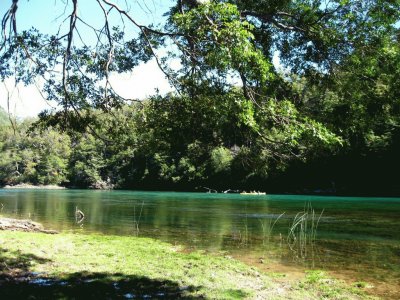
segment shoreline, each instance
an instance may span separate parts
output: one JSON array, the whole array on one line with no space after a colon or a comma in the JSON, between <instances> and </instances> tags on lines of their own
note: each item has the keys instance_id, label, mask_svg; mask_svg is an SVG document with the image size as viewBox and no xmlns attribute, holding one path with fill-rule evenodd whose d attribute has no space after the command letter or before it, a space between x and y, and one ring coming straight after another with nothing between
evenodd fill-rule
<instances>
[{"instance_id":1,"label":"shoreline","mask_svg":"<svg viewBox=\"0 0 400 300\"><path fill-rule=\"evenodd\" d=\"M22 183L24 184L10 185L6 185L0 188L5 189L32 189L51 190L64 190L68 188L57 185L36 185L28 184Z\"/></svg>"},{"instance_id":2,"label":"shoreline","mask_svg":"<svg viewBox=\"0 0 400 300\"><path fill-rule=\"evenodd\" d=\"M33 232L37 232L51 234L57 234L58 232L54 230L49 230L45 229L43 225L34 221L26 219L22 219L8 218L0 216L0 231L12 231Z\"/></svg>"},{"instance_id":3,"label":"shoreline","mask_svg":"<svg viewBox=\"0 0 400 300\"><path fill-rule=\"evenodd\" d=\"M96 188L84 187L76 187L72 186L66 187L58 185L35 185L31 184L21 183L22 184L0 186L0 190L3 189L11 190L16 189L39 190L73 190L77 189L82 190L107 191L119 191L142 192L157 192L188 193L209 194L206 192L195 190L178 190L138 189L115 188L109 189ZM226 193L222 192L213 193L208 193L213 195L230 195L253 196L271 196L275 195L300 196L323 197L336 197L343 198L341 197L372 198L399 198L400 196L399 194L384 194L386 193L378 194L370 194L348 193L316 193L304 191L305 192L264 192L248 193L244 192L240 193Z\"/></svg>"}]
</instances>

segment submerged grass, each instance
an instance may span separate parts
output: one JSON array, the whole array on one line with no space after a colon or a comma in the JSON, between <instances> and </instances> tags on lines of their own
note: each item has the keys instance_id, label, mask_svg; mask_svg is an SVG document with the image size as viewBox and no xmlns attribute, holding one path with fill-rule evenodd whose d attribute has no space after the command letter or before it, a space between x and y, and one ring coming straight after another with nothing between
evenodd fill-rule
<instances>
[{"instance_id":1,"label":"submerged grass","mask_svg":"<svg viewBox=\"0 0 400 300\"><path fill-rule=\"evenodd\" d=\"M209 255L200 252L184 253L180 249L169 244L146 238L113 236L69 234L50 235L35 233L0 231L0 284L2 295L8 298L64 298L101 299L108 298L217 299L320 299L322 281L309 280L301 284L275 281L274 276L266 274L233 259ZM366 297L334 282L335 293L325 293L327 299L358 299Z\"/></svg>"}]
</instances>

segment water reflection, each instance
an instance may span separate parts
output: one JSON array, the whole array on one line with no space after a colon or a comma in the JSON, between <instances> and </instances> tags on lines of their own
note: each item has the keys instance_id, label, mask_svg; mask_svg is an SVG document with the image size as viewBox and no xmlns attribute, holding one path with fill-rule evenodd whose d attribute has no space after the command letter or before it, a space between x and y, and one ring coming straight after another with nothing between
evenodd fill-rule
<instances>
[{"instance_id":1,"label":"water reflection","mask_svg":"<svg viewBox=\"0 0 400 300\"><path fill-rule=\"evenodd\" d=\"M275 260L288 265L300 265L306 268L316 268L348 270L357 273L361 278L367 274L378 279L383 277L398 281L400 277L400 199L314 197L306 196L252 196L176 193L159 193L104 191L82 191L0 190L0 199L2 214L6 216L31 219L44 224L48 228L67 231L93 232L122 235L136 235L152 237L172 243L182 244L191 249L201 249L214 252L223 251L240 258L260 262ZM315 243L299 243L300 235L296 241L296 247L288 247L289 230L299 212L303 212L308 202L317 216L324 210L315 232ZM80 222L76 217L77 208L83 213L84 217ZM307 228L312 227L310 220Z\"/></svg>"}]
</instances>

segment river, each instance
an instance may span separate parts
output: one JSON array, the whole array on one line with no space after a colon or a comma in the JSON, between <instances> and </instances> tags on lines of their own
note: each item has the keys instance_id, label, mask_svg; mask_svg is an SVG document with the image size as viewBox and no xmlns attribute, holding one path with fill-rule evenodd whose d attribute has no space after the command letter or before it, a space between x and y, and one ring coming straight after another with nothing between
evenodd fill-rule
<instances>
[{"instance_id":1,"label":"river","mask_svg":"<svg viewBox=\"0 0 400 300\"><path fill-rule=\"evenodd\" d=\"M70 190L0 190L0 214L7 217L28 218L41 223L48 229L77 232L122 235L135 235L149 237L184 246L188 250L200 250L234 257L271 272L300 272L306 269L322 269L347 280L372 282L380 294L400 296L400 198L367 198L284 195L246 196L235 194L214 194L157 192ZM75 209L81 210L85 216L83 220L76 220Z\"/></svg>"}]
</instances>

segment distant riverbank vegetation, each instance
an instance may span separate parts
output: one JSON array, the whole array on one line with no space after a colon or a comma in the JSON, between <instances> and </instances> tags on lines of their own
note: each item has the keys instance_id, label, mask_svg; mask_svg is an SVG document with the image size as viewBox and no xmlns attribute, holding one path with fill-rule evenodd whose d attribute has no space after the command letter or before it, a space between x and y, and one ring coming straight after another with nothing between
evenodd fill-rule
<instances>
[{"instance_id":1,"label":"distant riverbank vegetation","mask_svg":"<svg viewBox=\"0 0 400 300\"><path fill-rule=\"evenodd\" d=\"M304 103L298 108L292 102L268 103L259 110L244 100L236 90L226 95L198 95L194 98L173 96L157 97L103 114L94 110L90 112L91 129L65 128L56 122L54 126L48 126L57 115L41 119L29 119L11 122L3 110L0 131L0 185L30 184L37 185L57 185L79 188L112 189L182 190L195 191L257 190L270 192L391 195L399 194L399 185L390 174L400 165L400 160L397 154L400 149L400 130L381 118L366 113L356 119L347 114L333 114L330 118L318 112L314 117L324 124L313 121L306 116L313 112ZM286 118L291 120L287 123L283 118L280 126L271 128L268 114L273 110L287 111ZM341 109L343 105L331 103L321 107L321 111ZM343 122L350 125L352 130L343 131ZM381 135L372 134L377 129L382 130ZM399 118L391 116L391 123ZM296 126L297 119L303 119Z\"/></svg>"}]
</instances>

